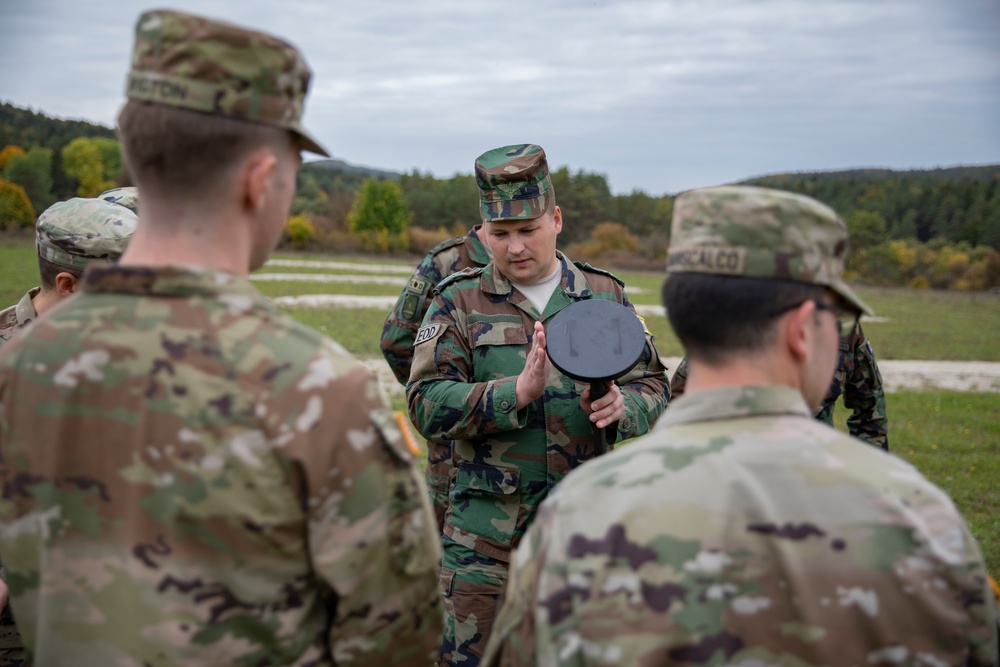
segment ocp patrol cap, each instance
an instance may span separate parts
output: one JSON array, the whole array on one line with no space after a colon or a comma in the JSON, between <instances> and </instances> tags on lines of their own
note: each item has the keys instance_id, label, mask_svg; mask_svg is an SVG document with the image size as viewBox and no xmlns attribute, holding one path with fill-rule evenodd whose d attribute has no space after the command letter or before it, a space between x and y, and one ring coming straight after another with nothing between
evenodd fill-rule
<instances>
[{"instance_id":1,"label":"ocp patrol cap","mask_svg":"<svg viewBox=\"0 0 1000 667\"><path fill-rule=\"evenodd\" d=\"M482 219L486 222L509 220L526 220L536 218L544 214L554 201L554 192L544 151L540 146L533 144L520 144L495 148L480 155L475 162L475 174L480 193Z\"/></svg>"},{"instance_id":2,"label":"ocp patrol cap","mask_svg":"<svg viewBox=\"0 0 1000 667\"><path fill-rule=\"evenodd\" d=\"M675 201L666 273L701 273L785 280L826 286L860 311L869 315L874 313L843 281L844 265L848 244L846 225L831 208L809 197L783 191L747 186L723 186L693 190L682 194Z\"/></svg>"},{"instance_id":3,"label":"ocp patrol cap","mask_svg":"<svg viewBox=\"0 0 1000 667\"><path fill-rule=\"evenodd\" d=\"M301 125L304 101L312 74L296 48L281 39L224 22L169 10L151 10L142 14L138 20L131 72L128 77L126 92L128 98L287 129L300 137L303 148L324 156L330 155Z\"/></svg>"},{"instance_id":4,"label":"ocp patrol cap","mask_svg":"<svg viewBox=\"0 0 1000 667\"><path fill-rule=\"evenodd\" d=\"M57 203L45 210L39 217L36 224L36 249L39 257L59 266L83 271L93 261L115 261L122 255L136 228L139 219L129 208L101 199L74 198L63 202Z\"/></svg>"},{"instance_id":5,"label":"ocp patrol cap","mask_svg":"<svg viewBox=\"0 0 1000 667\"><path fill-rule=\"evenodd\" d=\"M139 198L137 187L121 187L108 190L100 194L96 198L127 208L138 216Z\"/></svg>"}]
</instances>

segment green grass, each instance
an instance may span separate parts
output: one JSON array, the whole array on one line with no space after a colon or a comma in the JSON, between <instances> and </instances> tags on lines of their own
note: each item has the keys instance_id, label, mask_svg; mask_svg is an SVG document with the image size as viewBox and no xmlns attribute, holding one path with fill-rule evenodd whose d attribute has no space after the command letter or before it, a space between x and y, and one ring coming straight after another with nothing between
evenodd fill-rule
<instances>
[{"instance_id":1,"label":"green grass","mask_svg":"<svg viewBox=\"0 0 1000 667\"><path fill-rule=\"evenodd\" d=\"M319 308L295 307L282 309L300 322L319 330L339 343L354 355L368 357L381 357L379 345L381 331L388 312L377 309Z\"/></svg>"},{"instance_id":2,"label":"green grass","mask_svg":"<svg viewBox=\"0 0 1000 667\"><path fill-rule=\"evenodd\" d=\"M389 296L398 297L406 283L407 277L401 276L397 286L366 283L333 283L310 281L270 281L252 280L254 286L263 294L269 297L292 295L317 294L347 294L363 296Z\"/></svg>"},{"instance_id":3,"label":"green grass","mask_svg":"<svg viewBox=\"0 0 1000 667\"><path fill-rule=\"evenodd\" d=\"M17 303L30 288L38 285L38 268L33 237L15 237L0 235L0 310Z\"/></svg>"}]
</instances>

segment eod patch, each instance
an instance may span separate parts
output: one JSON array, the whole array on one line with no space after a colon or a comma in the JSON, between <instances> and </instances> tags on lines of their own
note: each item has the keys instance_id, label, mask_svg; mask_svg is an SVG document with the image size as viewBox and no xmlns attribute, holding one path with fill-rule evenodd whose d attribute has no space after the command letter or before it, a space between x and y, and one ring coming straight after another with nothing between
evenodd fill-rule
<instances>
[{"instance_id":1,"label":"eod patch","mask_svg":"<svg viewBox=\"0 0 1000 667\"><path fill-rule=\"evenodd\" d=\"M421 327L418 331L414 340L414 346L435 338L443 331L444 327L441 323L434 323Z\"/></svg>"}]
</instances>

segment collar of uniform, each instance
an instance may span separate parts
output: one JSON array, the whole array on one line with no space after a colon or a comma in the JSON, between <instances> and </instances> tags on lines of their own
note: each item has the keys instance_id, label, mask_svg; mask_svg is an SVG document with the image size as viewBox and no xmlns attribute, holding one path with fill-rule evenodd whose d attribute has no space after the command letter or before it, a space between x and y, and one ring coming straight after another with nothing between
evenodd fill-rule
<instances>
[{"instance_id":1,"label":"collar of uniform","mask_svg":"<svg viewBox=\"0 0 1000 667\"><path fill-rule=\"evenodd\" d=\"M470 259L479 266L486 266L491 261L491 256L489 251L483 240L479 237L478 232L482 230L482 225L476 225L467 235L471 242L470 247Z\"/></svg>"},{"instance_id":2,"label":"collar of uniform","mask_svg":"<svg viewBox=\"0 0 1000 667\"><path fill-rule=\"evenodd\" d=\"M665 413L656 426L675 426L688 423L730 419L752 416L775 415L799 415L809 418L813 417L801 394L796 390L784 385L757 385L728 387L684 394L670 403Z\"/></svg>"},{"instance_id":3,"label":"collar of uniform","mask_svg":"<svg viewBox=\"0 0 1000 667\"><path fill-rule=\"evenodd\" d=\"M556 249L556 255L562 265L562 277L560 283L562 290L568 295L575 298L586 298L592 293L583 272L560 251ZM513 288L510 282L499 270L495 263L491 261L486 270L482 273L481 286L484 292L497 295L508 295Z\"/></svg>"},{"instance_id":4,"label":"collar of uniform","mask_svg":"<svg viewBox=\"0 0 1000 667\"><path fill-rule=\"evenodd\" d=\"M108 293L183 297L198 296L218 297L224 295L248 297L271 309L270 302L261 295L247 279L228 272L189 266L167 266L159 267L104 265L90 265L83 278L83 290L90 293Z\"/></svg>"},{"instance_id":5,"label":"collar of uniform","mask_svg":"<svg viewBox=\"0 0 1000 667\"><path fill-rule=\"evenodd\" d=\"M15 314L18 326L23 326L32 320L39 317L33 303L32 299L41 292L41 287L35 287L28 291L15 307Z\"/></svg>"}]
</instances>

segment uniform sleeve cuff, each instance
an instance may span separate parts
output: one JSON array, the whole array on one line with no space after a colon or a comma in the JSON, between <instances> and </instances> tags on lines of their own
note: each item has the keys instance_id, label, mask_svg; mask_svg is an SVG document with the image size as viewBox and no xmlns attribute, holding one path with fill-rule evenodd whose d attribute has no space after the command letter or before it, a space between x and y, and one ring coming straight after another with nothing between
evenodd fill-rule
<instances>
[{"instance_id":1,"label":"uniform sleeve cuff","mask_svg":"<svg viewBox=\"0 0 1000 667\"><path fill-rule=\"evenodd\" d=\"M516 408L516 377L496 381L493 388L493 398L494 418L498 429L502 431L516 430L527 425L527 407L519 412Z\"/></svg>"}]
</instances>

